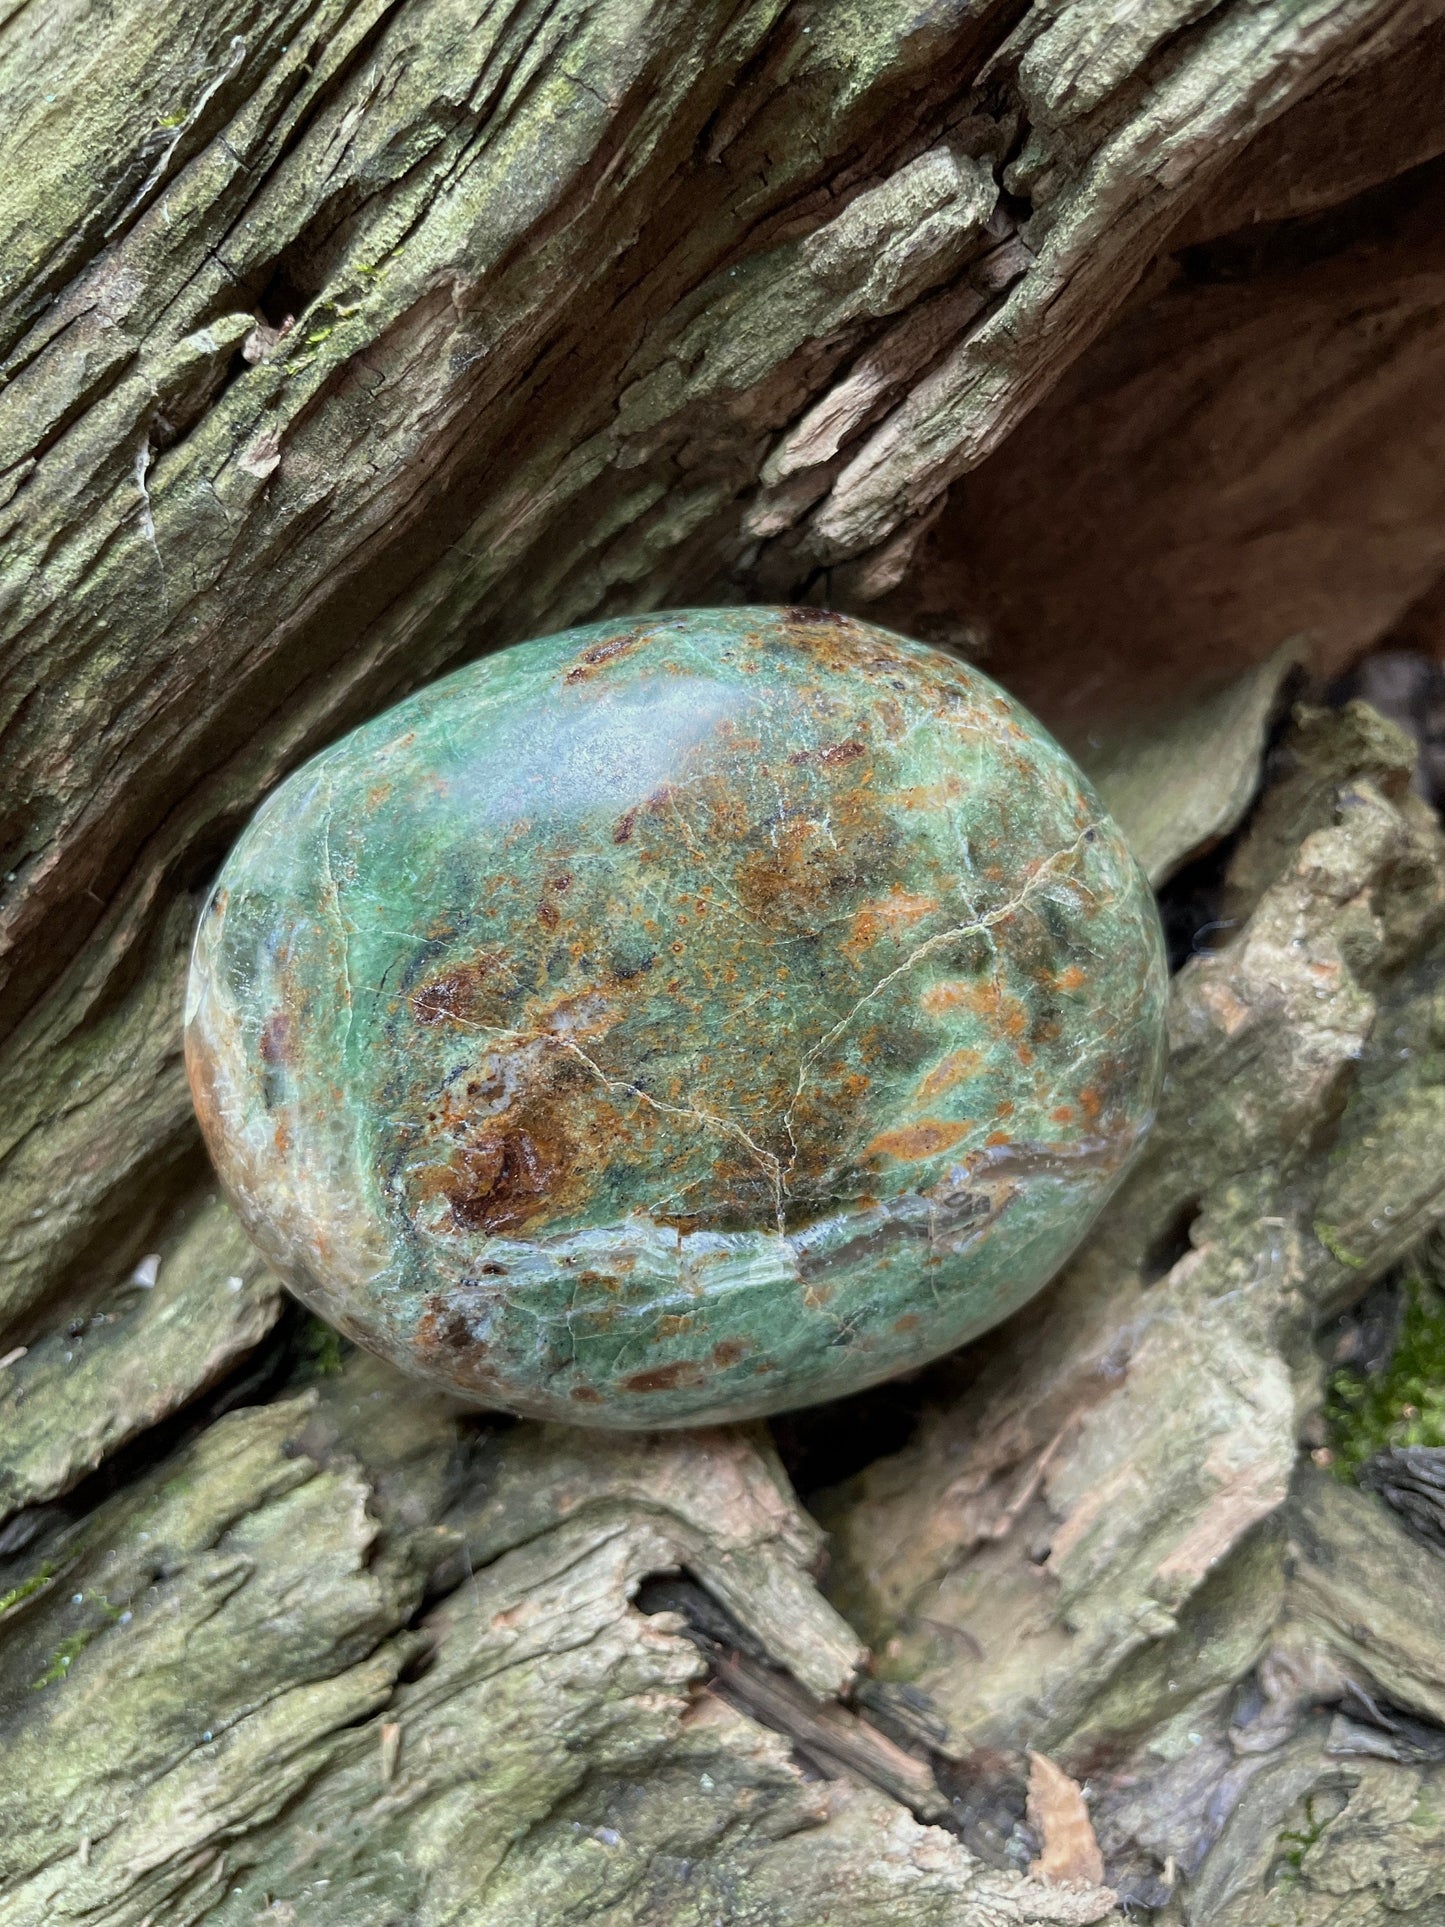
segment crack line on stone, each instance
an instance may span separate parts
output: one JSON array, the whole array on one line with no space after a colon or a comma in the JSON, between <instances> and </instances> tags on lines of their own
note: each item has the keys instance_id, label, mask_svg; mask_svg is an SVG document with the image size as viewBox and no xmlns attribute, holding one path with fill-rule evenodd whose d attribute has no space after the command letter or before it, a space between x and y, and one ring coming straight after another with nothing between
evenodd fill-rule
<instances>
[{"instance_id":1,"label":"crack line on stone","mask_svg":"<svg viewBox=\"0 0 1445 1927\"><path fill-rule=\"evenodd\" d=\"M340 1042L340 1052L344 1055L354 1021L354 1000L349 955L352 931L343 912L339 888L334 874L330 841L331 816L329 808L325 817L322 836L323 854L331 913L335 919L341 939L341 970L346 1003L346 1026Z\"/></svg>"},{"instance_id":2,"label":"crack line on stone","mask_svg":"<svg viewBox=\"0 0 1445 1927\"><path fill-rule=\"evenodd\" d=\"M754 1141L742 1127L731 1120L695 1107L674 1106L659 1100L629 1080L610 1076L595 1060L576 1043L553 1032L524 1031L454 1019L463 1029L502 1041L565 1049L578 1059L606 1089L623 1092L660 1113L692 1119L709 1128L719 1130L738 1139L756 1159L772 1191L779 1232L786 1232L783 1214L784 1176L780 1160Z\"/></svg>"},{"instance_id":3,"label":"crack line on stone","mask_svg":"<svg viewBox=\"0 0 1445 1927\"><path fill-rule=\"evenodd\" d=\"M674 796L669 796L669 803L685 847L694 860L713 881L719 892L719 904L749 929L776 932L779 927L748 908L728 885L722 874L706 857L706 839L699 839ZM816 929L794 935L776 934L766 937L754 937L750 940L764 949L812 943L831 924L848 921L847 917L825 919ZM775 850L778 845L774 826L772 839Z\"/></svg>"},{"instance_id":4,"label":"crack line on stone","mask_svg":"<svg viewBox=\"0 0 1445 1927\"><path fill-rule=\"evenodd\" d=\"M778 1158L757 1144L744 1129L733 1121L693 1107L674 1106L657 1099L628 1080L612 1078L579 1046L567 1039L556 1039L558 1043L579 1059L608 1089L622 1090L660 1113L689 1118L733 1136L746 1146L767 1178L773 1197L779 1235L785 1234L784 1208L785 1174Z\"/></svg>"},{"instance_id":5,"label":"crack line on stone","mask_svg":"<svg viewBox=\"0 0 1445 1927\"><path fill-rule=\"evenodd\" d=\"M782 1123L794 1152L780 1179L783 1187L797 1160L798 1152L792 1126L793 1114L806 1086L808 1074L819 1055L849 1027L861 1009L933 951L946 944L971 935L984 935L1017 912L1058 867L1073 858L1098 830L1098 823L1088 823L1069 846L1044 860L1016 896L981 917L928 938L859 998L850 1011L825 1033L805 1055L799 1067L798 1082Z\"/></svg>"},{"instance_id":6,"label":"crack line on stone","mask_svg":"<svg viewBox=\"0 0 1445 1927\"><path fill-rule=\"evenodd\" d=\"M806 1086L808 1072L823 1050L847 1029L861 1009L933 951L948 943L973 934L984 935L1016 913L1098 831L1097 823L1087 823L1070 845L1045 859L1013 898L983 915L928 938L857 1000L849 1012L825 1033L803 1058L793 1096L781 1122L793 1152L785 1168L780 1158L763 1147L736 1121L693 1107L671 1105L652 1096L632 1081L611 1076L574 1041L555 1035L459 1021L464 1029L523 1044L536 1042L565 1049L578 1059L607 1090L622 1091L661 1114L692 1119L709 1129L720 1131L740 1141L755 1159L771 1190L778 1234L786 1237L787 1181L800 1155L793 1130L793 1114Z\"/></svg>"}]
</instances>

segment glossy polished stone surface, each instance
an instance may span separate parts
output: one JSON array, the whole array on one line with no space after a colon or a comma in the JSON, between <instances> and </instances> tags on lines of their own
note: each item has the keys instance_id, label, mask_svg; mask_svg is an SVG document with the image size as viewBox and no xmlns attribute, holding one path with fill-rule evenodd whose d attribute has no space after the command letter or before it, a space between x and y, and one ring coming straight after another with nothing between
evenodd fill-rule
<instances>
[{"instance_id":1,"label":"glossy polished stone surface","mask_svg":"<svg viewBox=\"0 0 1445 1927\"><path fill-rule=\"evenodd\" d=\"M846 1393L949 1350L1021 1305L1065 1259L1119 1179L1153 1112L1162 1057L1165 968L1154 902L1127 848L1070 760L998 687L947 655L839 616L744 608L598 624L484 658L382 715L300 769L263 806L226 862L198 931L187 1003L187 1058L196 1105L221 1178L255 1240L304 1300L360 1343L475 1400L523 1414L629 1428L741 1418Z\"/></svg>"}]
</instances>

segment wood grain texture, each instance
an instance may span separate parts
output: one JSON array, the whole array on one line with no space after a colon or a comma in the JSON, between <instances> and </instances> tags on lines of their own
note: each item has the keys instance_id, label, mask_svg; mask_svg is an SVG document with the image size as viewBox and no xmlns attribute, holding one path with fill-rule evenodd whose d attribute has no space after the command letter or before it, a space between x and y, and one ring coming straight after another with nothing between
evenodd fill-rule
<instances>
[{"instance_id":1,"label":"wood grain texture","mask_svg":"<svg viewBox=\"0 0 1445 1927\"><path fill-rule=\"evenodd\" d=\"M1299 1474L1324 1372L1317 1335L1445 1219L1438 978L1445 879L1437 819L1409 787L1409 744L1366 709L1301 714L1285 747L1231 741L1229 809L1202 806L1217 770L1180 771L1193 829L1154 811L1159 847L1183 856L1264 786L1216 879L1216 928L1175 980L1173 1083L1154 1151L1038 1314L911 1388L886 1440L852 1407L816 1435L830 1551L761 1432L599 1444L559 1430L466 1421L303 1324L212 1198L180 1075L180 990L196 908L256 802L308 754L440 671L515 639L610 614L725 600L826 602L977 654L1077 749L1121 741L1211 755L1188 717L1294 641L1318 684L1381 638L1437 650L1441 631L1439 169L1445 18L1436 0L1070 0L511 0L228 0L214 7L30 0L0 17L0 760L0 1805L0 1922L675 1923L1086 1923L1122 1900L1171 1927L1377 1927L1444 1893L1435 1562L1383 1507ZM1029 1875L1028 1748L1081 1784L1109 1884L1078 1889Z\"/></svg>"}]
</instances>

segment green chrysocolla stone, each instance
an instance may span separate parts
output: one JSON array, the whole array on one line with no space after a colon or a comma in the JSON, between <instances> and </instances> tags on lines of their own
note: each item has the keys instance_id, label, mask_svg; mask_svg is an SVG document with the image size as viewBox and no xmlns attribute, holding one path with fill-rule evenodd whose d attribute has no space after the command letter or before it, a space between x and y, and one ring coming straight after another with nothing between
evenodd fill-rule
<instances>
[{"instance_id":1,"label":"green chrysocolla stone","mask_svg":"<svg viewBox=\"0 0 1445 1927\"><path fill-rule=\"evenodd\" d=\"M500 652L436 683L316 756L268 799L226 862L198 930L187 1003L187 1056L196 1104L221 1178L256 1242L307 1303L360 1343L452 1390L516 1413L624 1428L741 1418L850 1392L951 1349L1019 1307L1061 1264L1117 1183L1150 1118L1161 1073L1165 971L1156 908L1132 856L1077 769L1037 724L989 680L945 654L848 619L815 612L731 609L608 622Z\"/></svg>"}]
</instances>

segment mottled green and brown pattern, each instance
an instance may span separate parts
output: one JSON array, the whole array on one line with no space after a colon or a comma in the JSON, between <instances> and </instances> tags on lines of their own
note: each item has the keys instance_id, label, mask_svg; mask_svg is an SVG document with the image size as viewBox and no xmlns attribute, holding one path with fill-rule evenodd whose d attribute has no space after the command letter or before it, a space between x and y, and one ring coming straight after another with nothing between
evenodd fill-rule
<instances>
[{"instance_id":1,"label":"mottled green and brown pattern","mask_svg":"<svg viewBox=\"0 0 1445 1927\"><path fill-rule=\"evenodd\" d=\"M598 625L498 653L422 691L304 766L261 809L227 862L198 931L188 1002L187 1052L196 1103L221 1177L258 1244L301 1296L352 1337L444 1386L522 1414L627 1428L745 1417L850 1391L937 1355L1001 1319L1045 1283L1094 1218L1149 1123L1160 1073L1165 975L1154 903L1126 846L1073 765L1039 727L990 681L945 654L829 613L756 610L693 611Z\"/></svg>"}]
</instances>

